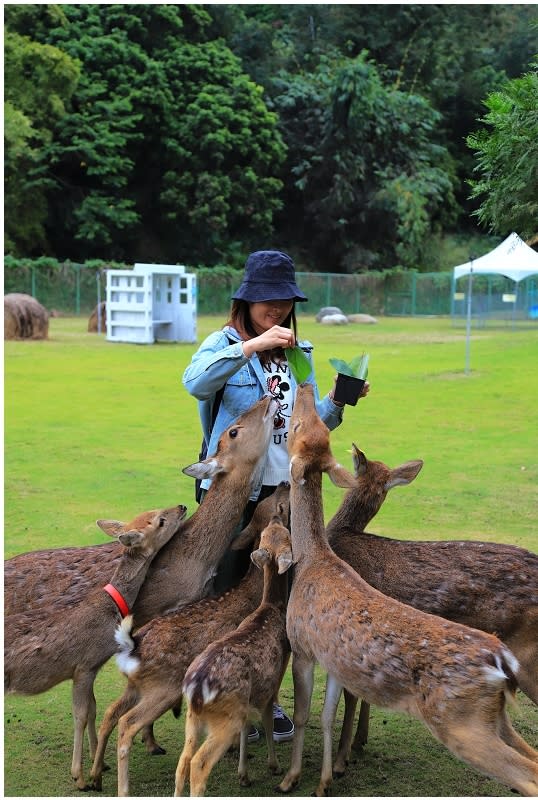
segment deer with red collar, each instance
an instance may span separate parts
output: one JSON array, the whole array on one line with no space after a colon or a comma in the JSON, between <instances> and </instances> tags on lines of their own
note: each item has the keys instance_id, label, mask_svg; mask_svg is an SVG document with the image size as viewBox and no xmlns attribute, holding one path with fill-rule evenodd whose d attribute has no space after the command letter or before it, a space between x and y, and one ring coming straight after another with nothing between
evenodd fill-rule
<instances>
[{"instance_id":1,"label":"deer with red collar","mask_svg":"<svg viewBox=\"0 0 538 800\"><path fill-rule=\"evenodd\" d=\"M30 695L39 694L66 680L73 680L72 706L74 721L74 740L71 773L77 787L82 790L87 788L83 773L83 746L84 732L90 719L95 720L95 699L93 693L93 685L97 672L116 650L115 633L120 620L130 614L151 562L160 550L176 533L186 514L186 507L181 505L166 510L145 512L127 524L114 520L98 520L97 524L104 532L118 540L123 546L122 553L111 580L103 587L91 591L69 610L33 610L5 617L4 640L4 675L6 692Z\"/></svg>"},{"instance_id":2,"label":"deer with red collar","mask_svg":"<svg viewBox=\"0 0 538 800\"><path fill-rule=\"evenodd\" d=\"M330 548L325 529L321 489L323 471L339 486L351 488L356 480L331 455L328 429L316 413L311 386L298 386L289 432L291 532L295 571L287 612L287 630L293 654L294 706L295 733L290 767L278 790L289 792L299 783L306 722L309 715L316 661L327 673L327 690L322 714L323 760L317 796L326 795L332 782L332 733L337 705L343 688L372 704L409 713L419 719L454 755L480 771L527 796L538 794L538 755L513 728L505 707L516 691L518 666L515 656L493 635L431 615L394 600L370 586Z\"/></svg>"}]
</instances>

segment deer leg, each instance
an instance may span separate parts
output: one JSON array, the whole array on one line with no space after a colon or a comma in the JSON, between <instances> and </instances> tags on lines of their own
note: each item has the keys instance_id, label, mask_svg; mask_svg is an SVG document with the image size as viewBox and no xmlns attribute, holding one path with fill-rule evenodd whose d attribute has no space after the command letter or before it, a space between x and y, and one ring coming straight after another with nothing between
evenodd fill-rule
<instances>
[{"instance_id":1,"label":"deer leg","mask_svg":"<svg viewBox=\"0 0 538 800\"><path fill-rule=\"evenodd\" d=\"M141 739L145 746L147 752L151 755L162 755L166 754L166 750L159 745L154 736L153 724L150 724L143 727L141 735Z\"/></svg>"},{"instance_id":2,"label":"deer leg","mask_svg":"<svg viewBox=\"0 0 538 800\"><path fill-rule=\"evenodd\" d=\"M189 780L192 758L196 752L203 727L200 720L188 709L186 717L184 746L177 765L175 776L175 785L174 796L181 796L185 783ZM191 795L193 795L192 784L191 785Z\"/></svg>"},{"instance_id":3,"label":"deer leg","mask_svg":"<svg viewBox=\"0 0 538 800\"><path fill-rule=\"evenodd\" d=\"M491 724L478 721L478 724L467 724L465 728L445 727L441 741L457 756L484 774L496 779L508 787L517 791L524 796L538 796L538 763L525 756L502 740L500 736Z\"/></svg>"},{"instance_id":4,"label":"deer leg","mask_svg":"<svg viewBox=\"0 0 538 800\"><path fill-rule=\"evenodd\" d=\"M277 788L280 793L289 793L299 782L301 774L302 760L305 732L305 727L309 717L314 678L314 662L294 654L292 665L294 692L294 719L295 731L292 748L291 763L289 770Z\"/></svg>"},{"instance_id":5,"label":"deer leg","mask_svg":"<svg viewBox=\"0 0 538 800\"><path fill-rule=\"evenodd\" d=\"M515 730L505 709L503 709L500 728L500 736L505 743L527 758L538 763L538 752L529 745Z\"/></svg>"},{"instance_id":6,"label":"deer leg","mask_svg":"<svg viewBox=\"0 0 538 800\"><path fill-rule=\"evenodd\" d=\"M213 768L228 749L234 738L241 732L243 719L232 719L228 720L228 725L219 725L210 731L208 736L201 746L192 758L190 765L190 784L191 796L204 796L207 782Z\"/></svg>"},{"instance_id":7,"label":"deer leg","mask_svg":"<svg viewBox=\"0 0 538 800\"><path fill-rule=\"evenodd\" d=\"M287 651L289 652L285 655L279 682L278 683L278 687L280 687L288 666L290 657L291 655L291 651ZM278 689L273 698L273 703L278 704L279 702L279 691Z\"/></svg>"},{"instance_id":8,"label":"deer leg","mask_svg":"<svg viewBox=\"0 0 538 800\"><path fill-rule=\"evenodd\" d=\"M102 773L105 768L104 757L109 737L112 732L118 723L120 718L134 706L137 700L136 694L127 690L123 696L109 706L106 711L100 726L97 741L97 746L90 775L90 784L92 788L98 791L102 791Z\"/></svg>"},{"instance_id":9,"label":"deer leg","mask_svg":"<svg viewBox=\"0 0 538 800\"><path fill-rule=\"evenodd\" d=\"M72 703L72 711L74 722L74 738L71 769L71 775L78 789L85 790L87 786L83 774L83 751L84 733L87 726L95 676L94 672L88 673L76 672L73 678Z\"/></svg>"},{"instance_id":10,"label":"deer leg","mask_svg":"<svg viewBox=\"0 0 538 800\"><path fill-rule=\"evenodd\" d=\"M366 743L367 745L369 724L370 706L366 701L361 700L358 722L354 740L353 739L352 748L355 752L360 753Z\"/></svg>"},{"instance_id":11,"label":"deer leg","mask_svg":"<svg viewBox=\"0 0 538 800\"><path fill-rule=\"evenodd\" d=\"M90 692L88 708L87 733L88 735L90 755L93 761L96 752L97 744L96 719L96 702L92 682L91 692Z\"/></svg>"},{"instance_id":12,"label":"deer leg","mask_svg":"<svg viewBox=\"0 0 538 800\"><path fill-rule=\"evenodd\" d=\"M273 699L264 709L262 715L263 726L265 731L267 747L268 761L268 769L273 774L280 774L282 770L279 763L273 738Z\"/></svg>"},{"instance_id":13,"label":"deer leg","mask_svg":"<svg viewBox=\"0 0 538 800\"><path fill-rule=\"evenodd\" d=\"M316 796L324 797L329 795L333 778L332 769L332 735L336 711L342 692L342 686L333 675L327 674L326 687L324 704L321 717L321 721L323 736L323 752L322 767L320 779L316 792Z\"/></svg>"},{"instance_id":14,"label":"deer leg","mask_svg":"<svg viewBox=\"0 0 538 800\"><path fill-rule=\"evenodd\" d=\"M343 775L349 762L353 732L354 720L358 699L346 690L344 688L344 695L345 707L343 720L337 755L334 763L333 772L335 776L339 777Z\"/></svg>"},{"instance_id":15,"label":"deer leg","mask_svg":"<svg viewBox=\"0 0 538 800\"><path fill-rule=\"evenodd\" d=\"M158 697L150 693L143 698L129 711L121 717L118 724L117 758L118 782L118 796L129 796L129 759L131 746L135 736L144 726L150 724L162 715L171 707L172 703L169 692Z\"/></svg>"},{"instance_id":16,"label":"deer leg","mask_svg":"<svg viewBox=\"0 0 538 800\"><path fill-rule=\"evenodd\" d=\"M248 787L252 784L248 776L248 737L249 725L247 721L243 726L240 733L239 754L238 773L240 786Z\"/></svg>"},{"instance_id":17,"label":"deer leg","mask_svg":"<svg viewBox=\"0 0 538 800\"><path fill-rule=\"evenodd\" d=\"M538 706L538 655L536 651L536 635L530 639L530 645L525 648L519 647L517 652L517 656L520 663L520 668L517 674L517 678L520 689Z\"/></svg>"}]
</instances>

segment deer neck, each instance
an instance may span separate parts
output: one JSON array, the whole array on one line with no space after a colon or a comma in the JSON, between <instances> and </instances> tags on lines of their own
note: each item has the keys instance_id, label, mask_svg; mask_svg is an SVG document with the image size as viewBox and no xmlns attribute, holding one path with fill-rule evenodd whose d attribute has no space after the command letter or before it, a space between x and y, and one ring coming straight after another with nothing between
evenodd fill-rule
<instances>
[{"instance_id":1,"label":"deer neck","mask_svg":"<svg viewBox=\"0 0 538 800\"><path fill-rule=\"evenodd\" d=\"M114 589L122 598L129 610L131 610L138 595L140 589L146 577L153 555L149 556L143 556L140 554L125 553L123 554L111 580L110 583Z\"/></svg>"},{"instance_id":2,"label":"deer neck","mask_svg":"<svg viewBox=\"0 0 538 800\"><path fill-rule=\"evenodd\" d=\"M246 505L250 497L251 487L250 475L245 477L241 480L225 475L214 480L203 501L196 511L189 520L190 536L202 554L213 551L216 545L222 553L227 549L231 536L241 519ZM200 530L204 531L203 537L198 534Z\"/></svg>"},{"instance_id":3,"label":"deer neck","mask_svg":"<svg viewBox=\"0 0 538 800\"><path fill-rule=\"evenodd\" d=\"M327 534L329 542L340 534L348 531L363 532L368 524L377 512L383 499L376 495L371 495L358 488L348 490L340 506L327 525Z\"/></svg>"},{"instance_id":4,"label":"deer neck","mask_svg":"<svg viewBox=\"0 0 538 800\"><path fill-rule=\"evenodd\" d=\"M288 581L287 572L279 576L276 564L273 561L263 567L263 578L264 580L263 587L262 604L268 604L286 606L288 595Z\"/></svg>"},{"instance_id":5,"label":"deer neck","mask_svg":"<svg viewBox=\"0 0 538 800\"><path fill-rule=\"evenodd\" d=\"M326 551L329 547L325 530L321 489L322 485L322 475L320 471L313 471L307 473L302 484L291 481L290 496L291 519L290 528L294 561L298 566L301 561L309 560Z\"/></svg>"}]
</instances>

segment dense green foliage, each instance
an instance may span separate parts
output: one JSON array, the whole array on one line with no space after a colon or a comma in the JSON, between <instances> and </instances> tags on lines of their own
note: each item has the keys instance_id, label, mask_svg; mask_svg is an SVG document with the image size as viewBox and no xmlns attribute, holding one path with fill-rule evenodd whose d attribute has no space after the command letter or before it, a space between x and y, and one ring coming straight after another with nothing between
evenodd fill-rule
<instances>
[{"instance_id":1,"label":"dense green foliage","mask_svg":"<svg viewBox=\"0 0 538 800\"><path fill-rule=\"evenodd\" d=\"M505 230L507 225L524 237L538 239L537 221L538 217L538 63L532 71L517 79L510 81L500 90L489 95L486 102L488 112L482 121L486 123L487 129L470 136L467 143L478 153L477 172L480 178L470 182L473 190L473 196L481 199L481 205L477 213L481 221L487 223L494 232Z\"/></svg>"},{"instance_id":2,"label":"dense green foliage","mask_svg":"<svg viewBox=\"0 0 538 800\"><path fill-rule=\"evenodd\" d=\"M533 56L532 6L354 5L239 5L139 4L11 5L5 7L6 250L18 256L52 255L81 262L90 258L240 265L251 247L276 246L293 251L301 268L350 273L401 266L436 267L439 238L448 231L475 232L470 214L479 204L466 196L476 157L465 142L483 112L483 99L526 71ZM494 230L503 236L518 220L499 207ZM510 158L502 169L512 172Z\"/></svg>"}]
</instances>

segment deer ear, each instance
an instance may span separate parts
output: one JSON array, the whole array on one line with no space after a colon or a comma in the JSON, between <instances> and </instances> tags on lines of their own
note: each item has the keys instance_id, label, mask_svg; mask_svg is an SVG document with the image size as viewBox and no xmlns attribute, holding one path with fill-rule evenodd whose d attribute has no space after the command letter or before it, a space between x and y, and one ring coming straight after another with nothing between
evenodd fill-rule
<instances>
[{"instance_id":1,"label":"deer ear","mask_svg":"<svg viewBox=\"0 0 538 800\"><path fill-rule=\"evenodd\" d=\"M141 545L144 539L144 534L139 531L133 531L123 532L119 534L118 539L123 546L129 548Z\"/></svg>"},{"instance_id":2,"label":"deer ear","mask_svg":"<svg viewBox=\"0 0 538 800\"><path fill-rule=\"evenodd\" d=\"M103 532L112 537L117 538L120 533L124 531L125 525L123 522L116 520L98 519L100 520L96 520L96 524Z\"/></svg>"},{"instance_id":3,"label":"deer ear","mask_svg":"<svg viewBox=\"0 0 538 800\"><path fill-rule=\"evenodd\" d=\"M196 462L182 469L183 473L192 477L200 479L211 478L221 472L225 471L215 459L211 458L205 461Z\"/></svg>"},{"instance_id":4,"label":"deer ear","mask_svg":"<svg viewBox=\"0 0 538 800\"><path fill-rule=\"evenodd\" d=\"M289 467L290 471L290 475L293 482L300 484L305 484L304 471L304 460L297 456L292 456Z\"/></svg>"},{"instance_id":5,"label":"deer ear","mask_svg":"<svg viewBox=\"0 0 538 800\"><path fill-rule=\"evenodd\" d=\"M263 569L264 565L269 563L270 559L270 554L266 549L260 548L251 553L251 560L259 569Z\"/></svg>"},{"instance_id":6,"label":"deer ear","mask_svg":"<svg viewBox=\"0 0 538 800\"><path fill-rule=\"evenodd\" d=\"M355 488L357 484L356 477L349 472L341 465L333 459L324 469L332 482L337 486L343 488Z\"/></svg>"},{"instance_id":7,"label":"deer ear","mask_svg":"<svg viewBox=\"0 0 538 800\"><path fill-rule=\"evenodd\" d=\"M391 475L389 479L385 484L386 492L398 485L406 485L413 481L420 471L423 465L423 460L415 460L406 462L400 466L391 470Z\"/></svg>"},{"instance_id":8,"label":"deer ear","mask_svg":"<svg viewBox=\"0 0 538 800\"><path fill-rule=\"evenodd\" d=\"M293 562L292 551L287 551L278 556L277 560L278 568L278 574L282 574L288 570L292 566Z\"/></svg>"},{"instance_id":9,"label":"deer ear","mask_svg":"<svg viewBox=\"0 0 538 800\"><path fill-rule=\"evenodd\" d=\"M355 475L357 477L361 476L366 472L367 468L367 460L365 455L353 442L352 447L352 456Z\"/></svg>"}]
</instances>

